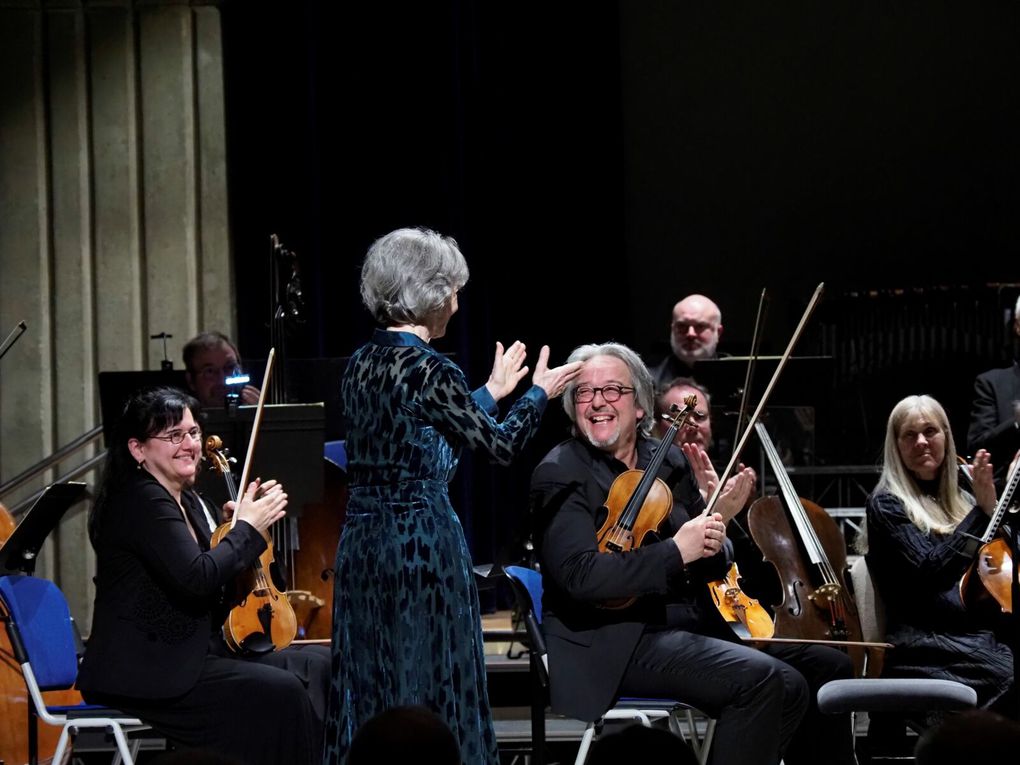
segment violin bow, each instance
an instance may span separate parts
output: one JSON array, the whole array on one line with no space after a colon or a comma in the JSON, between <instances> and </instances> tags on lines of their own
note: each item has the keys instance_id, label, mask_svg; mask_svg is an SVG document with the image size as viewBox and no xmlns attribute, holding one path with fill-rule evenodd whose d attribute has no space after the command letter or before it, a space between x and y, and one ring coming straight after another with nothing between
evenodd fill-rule
<instances>
[{"instance_id":1,"label":"violin bow","mask_svg":"<svg viewBox=\"0 0 1020 765\"><path fill-rule=\"evenodd\" d=\"M264 383L261 390L253 423L247 451L239 485L238 501L239 505L245 493L261 422L270 382L270 376L273 366L275 351L275 347L270 349L267 359L265 371L263 379ZM231 529L236 525L238 513L236 507L231 519Z\"/></svg>"},{"instance_id":2,"label":"violin bow","mask_svg":"<svg viewBox=\"0 0 1020 765\"><path fill-rule=\"evenodd\" d=\"M760 348L762 328L767 310L768 299L767 288L763 288L760 298L753 335L751 351L742 392L740 407L738 411L736 431L734 438L734 443L739 443L755 368Z\"/></svg>"},{"instance_id":3,"label":"violin bow","mask_svg":"<svg viewBox=\"0 0 1020 765\"><path fill-rule=\"evenodd\" d=\"M756 409L749 420L743 434L734 449L729 462L721 475L702 515L711 513L721 494L722 489L738 461L740 454L743 450L749 437L765 406L771 393L781 374L807 322L814 310L823 292L824 283L819 283L794 332L783 355L778 362L777 367Z\"/></svg>"}]
</instances>

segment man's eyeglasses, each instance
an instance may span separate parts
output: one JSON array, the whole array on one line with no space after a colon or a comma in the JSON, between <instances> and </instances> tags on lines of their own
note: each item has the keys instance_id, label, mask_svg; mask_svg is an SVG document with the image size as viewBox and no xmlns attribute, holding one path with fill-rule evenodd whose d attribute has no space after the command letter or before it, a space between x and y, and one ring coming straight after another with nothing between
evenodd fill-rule
<instances>
[{"instance_id":1,"label":"man's eyeglasses","mask_svg":"<svg viewBox=\"0 0 1020 765\"><path fill-rule=\"evenodd\" d=\"M238 364L235 362L221 367L211 366L205 366L193 371L192 374L208 379L216 379L228 377L234 374L239 368Z\"/></svg>"},{"instance_id":2,"label":"man's eyeglasses","mask_svg":"<svg viewBox=\"0 0 1020 765\"><path fill-rule=\"evenodd\" d=\"M673 332L681 335L685 335L693 328L696 334L700 335L715 329L716 325L708 322L695 322L673 321L672 326Z\"/></svg>"},{"instance_id":3,"label":"man's eyeglasses","mask_svg":"<svg viewBox=\"0 0 1020 765\"><path fill-rule=\"evenodd\" d=\"M181 444L187 435L193 440L201 442L202 438L201 429L196 426L187 431L179 430L174 430L164 436L151 436L151 438L165 441L175 445Z\"/></svg>"},{"instance_id":4,"label":"man's eyeglasses","mask_svg":"<svg viewBox=\"0 0 1020 765\"><path fill-rule=\"evenodd\" d=\"M573 399L575 403L587 403L593 401L597 392L601 392L604 400L608 403L612 403L618 401L623 395L635 392L635 388L617 385L608 385L599 387L582 386L575 388L573 392Z\"/></svg>"}]
</instances>

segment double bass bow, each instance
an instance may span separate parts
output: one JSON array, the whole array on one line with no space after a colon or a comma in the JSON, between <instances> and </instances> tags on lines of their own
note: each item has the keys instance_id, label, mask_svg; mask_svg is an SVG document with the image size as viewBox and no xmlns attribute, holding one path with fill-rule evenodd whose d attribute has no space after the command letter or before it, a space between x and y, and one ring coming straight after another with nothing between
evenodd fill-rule
<instances>
[{"instance_id":1,"label":"double bass bow","mask_svg":"<svg viewBox=\"0 0 1020 765\"><path fill-rule=\"evenodd\" d=\"M684 398L684 408L679 408L674 404L669 426L645 469L629 469L617 476L610 488L604 507L607 511L607 517L596 534L599 552L620 553L641 547L647 535L655 533L671 512L673 504L672 492L667 484L656 476L676 434L686 423L697 402L697 396L691 395ZM600 604L605 608L618 609L631 605L637 597L611 599Z\"/></svg>"},{"instance_id":2,"label":"double bass bow","mask_svg":"<svg viewBox=\"0 0 1020 765\"><path fill-rule=\"evenodd\" d=\"M263 653L284 648L292 642L297 632L297 623L293 608L285 595L278 590L270 574L270 568L273 563L273 539L263 530L267 548L252 565L237 581L239 603L231 608L223 627L224 639L229 648L236 652ZM261 421L276 348L270 350L263 385L254 419L240 484L246 487ZM206 443L207 453L217 470L223 474L230 498L238 503L238 494L231 477L229 461L221 450L222 444L217 437L211 436ZM210 544L213 548L236 526L238 514L236 508L233 517L213 532Z\"/></svg>"}]
</instances>

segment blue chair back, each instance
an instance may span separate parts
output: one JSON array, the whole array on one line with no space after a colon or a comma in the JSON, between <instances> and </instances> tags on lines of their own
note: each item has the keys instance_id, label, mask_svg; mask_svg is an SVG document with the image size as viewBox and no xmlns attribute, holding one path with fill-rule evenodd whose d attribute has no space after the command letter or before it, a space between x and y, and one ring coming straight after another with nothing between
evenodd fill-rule
<instances>
[{"instance_id":1,"label":"blue chair back","mask_svg":"<svg viewBox=\"0 0 1020 765\"><path fill-rule=\"evenodd\" d=\"M45 691L70 688L75 682L78 667L74 632L68 606L62 592L50 581L26 575L0 576L0 596L12 619L40 689Z\"/></svg>"},{"instance_id":2,"label":"blue chair back","mask_svg":"<svg viewBox=\"0 0 1020 765\"><path fill-rule=\"evenodd\" d=\"M542 594L543 590L541 574L533 569L519 566L505 566L504 570L507 575L524 587L531 599L532 610L538 623L542 623Z\"/></svg>"}]
</instances>

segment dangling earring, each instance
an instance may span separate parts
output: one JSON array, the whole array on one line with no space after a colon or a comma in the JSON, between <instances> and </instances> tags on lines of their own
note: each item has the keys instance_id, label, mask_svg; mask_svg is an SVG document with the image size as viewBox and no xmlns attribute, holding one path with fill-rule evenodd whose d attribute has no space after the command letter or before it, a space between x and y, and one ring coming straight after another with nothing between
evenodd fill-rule
<instances>
[{"instance_id":1,"label":"dangling earring","mask_svg":"<svg viewBox=\"0 0 1020 765\"><path fill-rule=\"evenodd\" d=\"M144 460L136 463L136 467L140 472L143 468L144 462Z\"/></svg>"}]
</instances>

